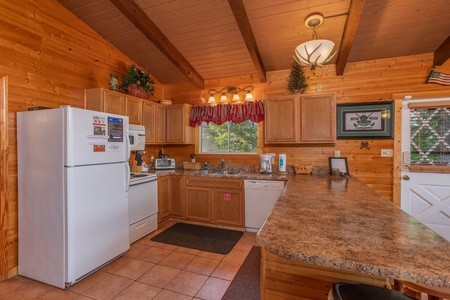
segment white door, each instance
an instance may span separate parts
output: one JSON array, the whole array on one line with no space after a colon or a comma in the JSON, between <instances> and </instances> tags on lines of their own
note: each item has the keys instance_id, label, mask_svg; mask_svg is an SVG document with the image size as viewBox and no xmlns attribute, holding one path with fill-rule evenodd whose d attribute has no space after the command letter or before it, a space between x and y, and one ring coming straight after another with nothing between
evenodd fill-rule
<instances>
[{"instance_id":1,"label":"white door","mask_svg":"<svg viewBox=\"0 0 450 300\"><path fill-rule=\"evenodd\" d=\"M415 100L403 101L402 108L402 155L401 206L403 210L414 217L445 238L450 241L450 173L441 173L433 171L433 167L440 167L438 166L428 166L425 172L410 172L410 161L415 162L419 155L424 163L429 163L428 158L439 148L442 156L448 158L450 155L450 129L445 133L434 131L427 125L432 123L431 117L421 121L419 126L416 124L411 125L410 117L411 111L408 104ZM417 143L418 134L420 130L426 130L428 135L433 136L433 142L426 147L420 147ZM437 98L427 100L416 100L416 103L436 103ZM449 129L450 125L447 121L445 126ZM446 119L450 121L450 112L448 110L449 115ZM411 160L411 156L415 153L415 157ZM410 151L420 148L420 151Z\"/></svg>"}]
</instances>

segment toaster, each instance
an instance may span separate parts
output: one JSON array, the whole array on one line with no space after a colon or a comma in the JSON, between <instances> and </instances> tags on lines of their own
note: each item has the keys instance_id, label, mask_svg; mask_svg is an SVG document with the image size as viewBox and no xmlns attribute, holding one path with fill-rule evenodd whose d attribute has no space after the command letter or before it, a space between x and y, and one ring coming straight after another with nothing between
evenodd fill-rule
<instances>
[{"instance_id":1,"label":"toaster","mask_svg":"<svg viewBox=\"0 0 450 300\"><path fill-rule=\"evenodd\" d=\"M175 169L175 159L171 158L162 158L158 159L155 159L155 169Z\"/></svg>"}]
</instances>

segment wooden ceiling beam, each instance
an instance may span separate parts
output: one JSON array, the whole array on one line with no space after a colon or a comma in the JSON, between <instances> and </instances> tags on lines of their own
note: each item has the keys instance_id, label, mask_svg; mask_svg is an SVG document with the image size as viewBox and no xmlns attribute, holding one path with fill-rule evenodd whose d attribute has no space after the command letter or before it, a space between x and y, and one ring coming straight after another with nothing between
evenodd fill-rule
<instances>
[{"instance_id":1,"label":"wooden ceiling beam","mask_svg":"<svg viewBox=\"0 0 450 300\"><path fill-rule=\"evenodd\" d=\"M347 17L341 42L337 58L336 65L336 75L343 75L346 64L347 64L349 55L360 19L365 2L365 0L352 0L349 9L349 13Z\"/></svg>"},{"instance_id":2,"label":"wooden ceiling beam","mask_svg":"<svg viewBox=\"0 0 450 300\"><path fill-rule=\"evenodd\" d=\"M201 76L178 50L168 39L139 6L132 0L110 0L134 25L158 48L167 58L173 62L178 69L198 87L202 90L204 87L204 80Z\"/></svg>"},{"instance_id":3,"label":"wooden ceiling beam","mask_svg":"<svg viewBox=\"0 0 450 300\"><path fill-rule=\"evenodd\" d=\"M434 55L433 63L435 66L439 66L445 63L450 57L450 36L448 36L446 40L435 50Z\"/></svg>"},{"instance_id":4,"label":"wooden ceiling beam","mask_svg":"<svg viewBox=\"0 0 450 300\"><path fill-rule=\"evenodd\" d=\"M266 82L266 73L265 69L254 35L246 13L244 5L242 0L228 0L230 6L240 30L242 36L246 44L247 49L250 55L256 70L258 76L261 82Z\"/></svg>"}]
</instances>

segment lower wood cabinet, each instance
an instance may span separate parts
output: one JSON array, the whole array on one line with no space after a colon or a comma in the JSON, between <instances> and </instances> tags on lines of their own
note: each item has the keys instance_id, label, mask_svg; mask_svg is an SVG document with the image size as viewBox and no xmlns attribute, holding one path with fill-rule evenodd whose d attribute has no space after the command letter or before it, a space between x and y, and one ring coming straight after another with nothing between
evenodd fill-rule
<instances>
[{"instance_id":1,"label":"lower wood cabinet","mask_svg":"<svg viewBox=\"0 0 450 300\"><path fill-rule=\"evenodd\" d=\"M186 177L186 193L185 197L186 205L186 219L195 221L199 221L222 225L244 227L244 199L243 180L239 179L198 177L193 176L191 177Z\"/></svg>"},{"instance_id":2,"label":"lower wood cabinet","mask_svg":"<svg viewBox=\"0 0 450 300\"><path fill-rule=\"evenodd\" d=\"M201 177L191 176L167 175L158 177L158 221L159 223L170 218L184 219L192 221L238 227L244 228L244 198L243 179Z\"/></svg>"},{"instance_id":3,"label":"lower wood cabinet","mask_svg":"<svg viewBox=\"0 0 450 300\"><path fill-rule=\"evenodd\" d=\"M184 176L168 175L166 176L162 176L158 178L158 221L159 223L171 217L184 218L185 214L185 197L184 180Z\"/></svg>"}]
</instances>

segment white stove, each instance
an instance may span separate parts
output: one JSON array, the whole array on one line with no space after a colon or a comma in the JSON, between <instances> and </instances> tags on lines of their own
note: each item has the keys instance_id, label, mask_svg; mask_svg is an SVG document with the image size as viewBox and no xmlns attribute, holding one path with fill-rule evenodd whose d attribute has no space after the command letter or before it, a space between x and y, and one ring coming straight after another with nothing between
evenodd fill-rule
<instances>
[{"instance_id":1,"label":"white stove","mask_svg":"<svg viewBox=\"0 0 450 300\"><path fill-rule=\"evenodd\" d=\"M156 174L142 173L138 173L132 172L130 175L129 200L130 235L130 244L157 229L157 214L158 210L157 195L157 178Z\"/></svg>"}]
</instances>

